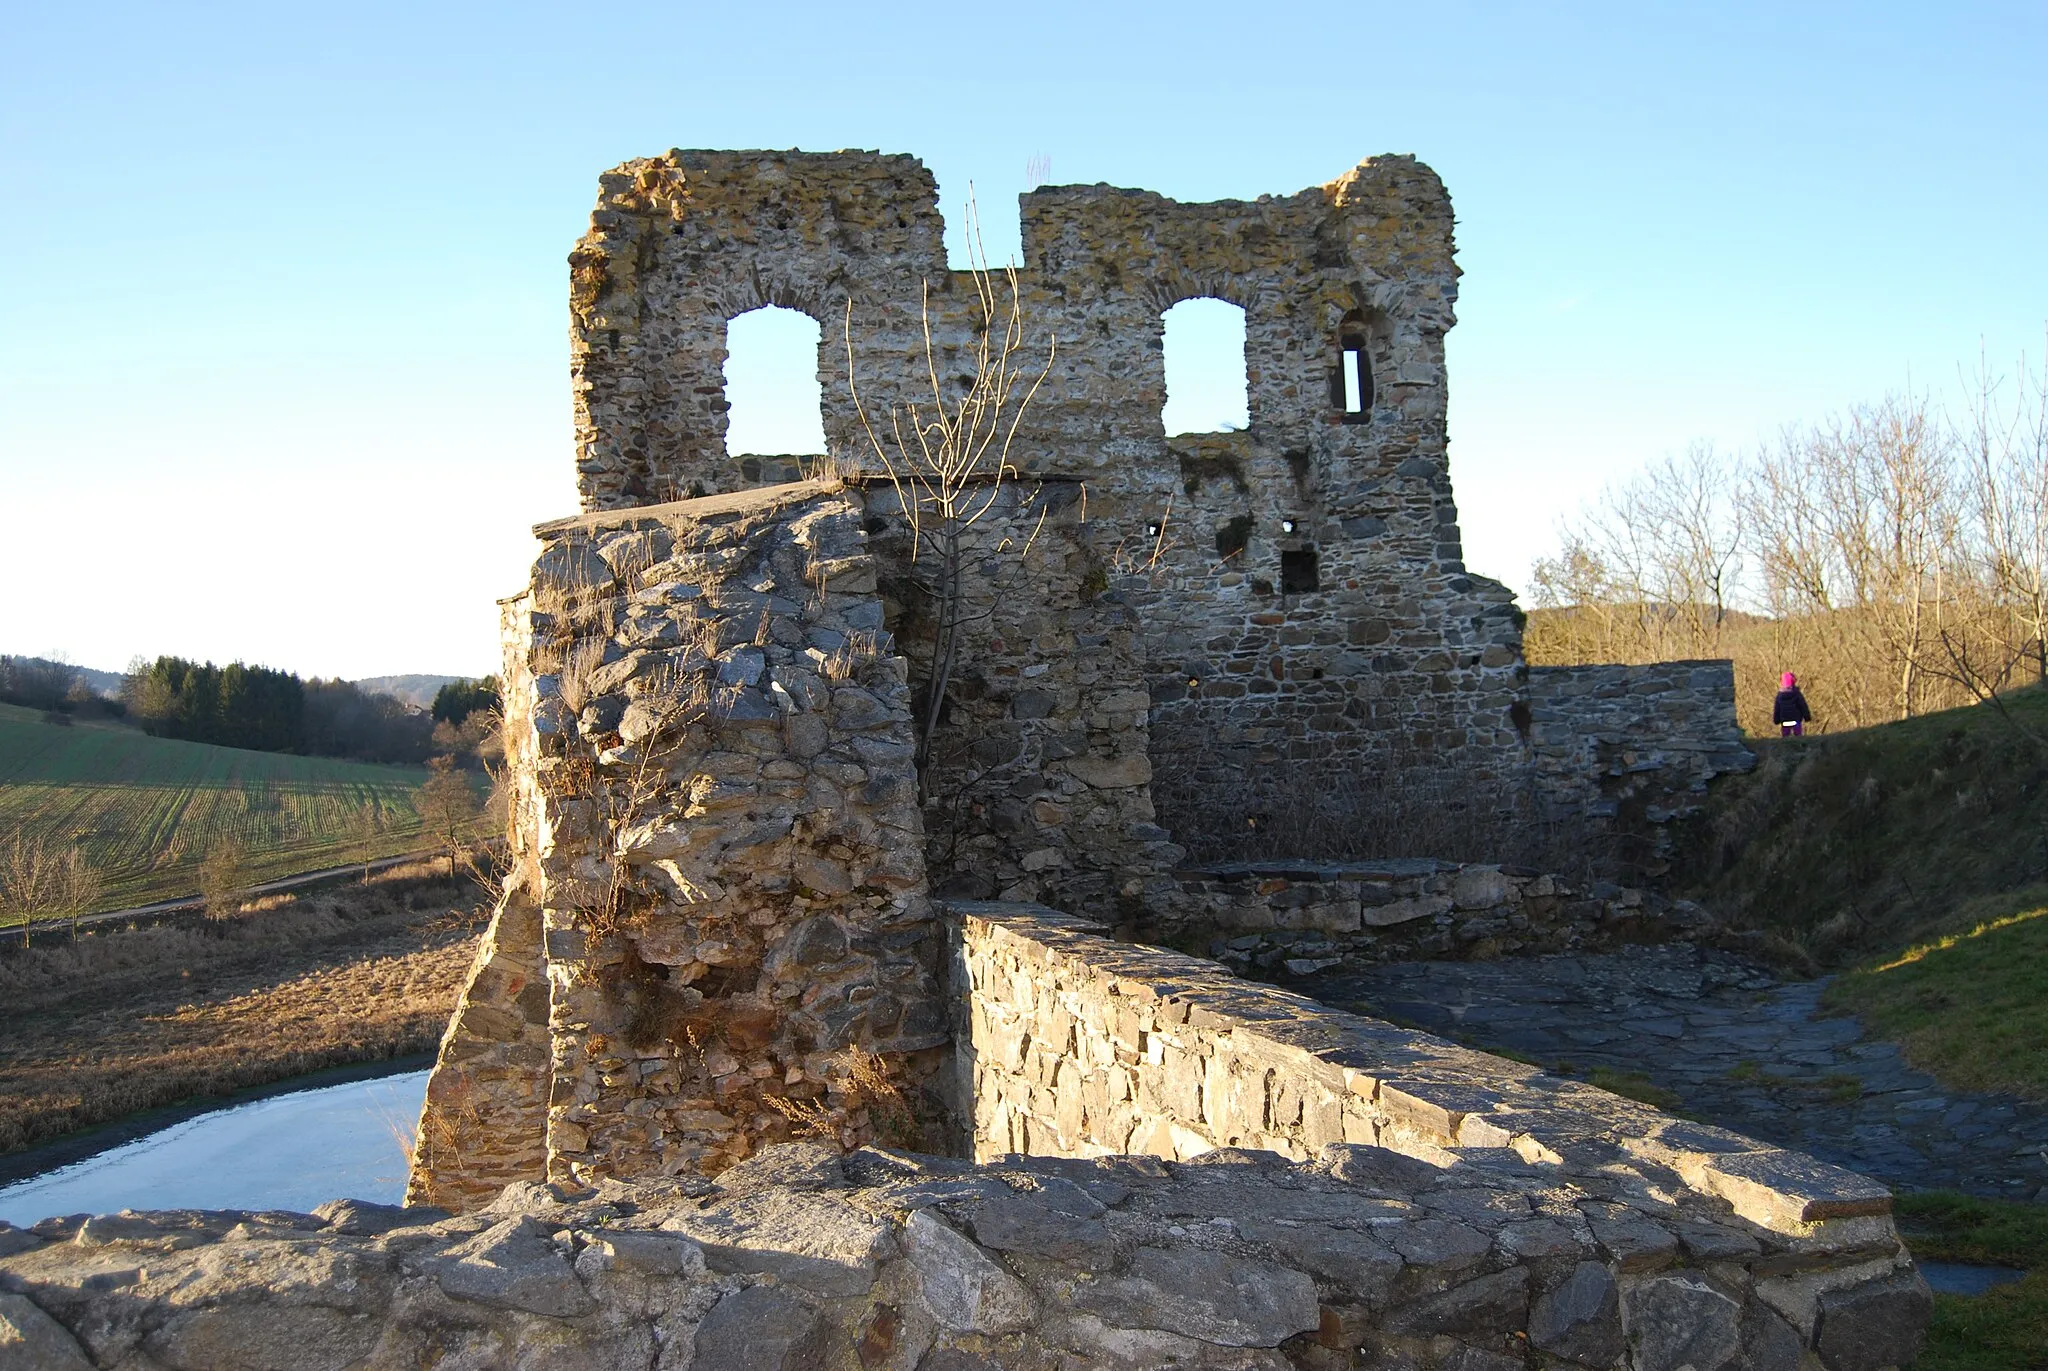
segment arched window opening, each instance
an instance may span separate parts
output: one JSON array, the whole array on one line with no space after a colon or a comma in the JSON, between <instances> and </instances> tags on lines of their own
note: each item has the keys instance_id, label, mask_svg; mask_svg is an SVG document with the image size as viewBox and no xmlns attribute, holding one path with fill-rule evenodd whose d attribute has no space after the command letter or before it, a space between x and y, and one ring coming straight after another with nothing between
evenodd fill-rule
<instances>
[{"instance_id":1,"label":"arched window opening","mask_svg":"<svg viewBox=\"0 0 2048 1371\"><path fill-rule=\"evenodd\" d=\"M1248 428L1248 375L1245 358L1245 311L1239 306L1212 297L1184 300L1163 312L1166 399L1161 418L1167 435L1236 431Z\"/></svg>"},{"instance_id":2,"label":"arched window opening","mask_svg":"<svg viewBox=\"0 0 2048 1371\"><path fill-rule=\"evenodd\" d=\"M727 452L731 455L821 455L825 450L818 371L821 328L817 321L796 310L765 305L737 316L728 323L724 394L728 404Z\"/></svg>"},{"instance_id":3,"label":"arched window opening","mask_svg":"<svg viewBox=\"0 0 2048 1371\"><path fill-rule=\"evenodd\" d=\"M1369 418L1374 402L1374 384L1365 321L1357 311L1346 315L1340 326L1338 363L1332 378L1331 395L1333 405L1344 415L1346 422L1363 422Z\"/></svg>"}]
</instances>

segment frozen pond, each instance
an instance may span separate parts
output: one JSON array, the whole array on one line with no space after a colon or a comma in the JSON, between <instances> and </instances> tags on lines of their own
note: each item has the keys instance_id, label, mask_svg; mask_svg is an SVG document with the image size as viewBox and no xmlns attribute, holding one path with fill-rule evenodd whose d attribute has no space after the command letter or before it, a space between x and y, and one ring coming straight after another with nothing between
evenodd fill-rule
<instances>
[{"instance_id":1,"label":"frozen pond","mask_svg":"<svg viewBox=\"0 0 2048 1371\"><path fill-rule=\"evenodd\" d=\"M0 1188L0 1219L22 1226L56 1215L175 1208L308 1210L329 1199L348 1197L393 1204L401 1198L407 1173L409 1140L423 1099L428 1073L423 1070L267 1097L191 1118L72 1164Z\"/></svg>"}]
</instances>

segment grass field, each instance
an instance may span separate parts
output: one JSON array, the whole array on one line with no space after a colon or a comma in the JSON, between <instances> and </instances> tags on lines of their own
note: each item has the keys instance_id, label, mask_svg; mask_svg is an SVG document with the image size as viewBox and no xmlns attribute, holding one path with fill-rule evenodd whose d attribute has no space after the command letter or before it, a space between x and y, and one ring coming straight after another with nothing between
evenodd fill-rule
<instances>
[{"instance_id":1,"label":"grass field","mask_svg":"<svg viewBox=\"0 0 2048 1371\"><path fill-rule=\"evenodd\" d=\"M110 723L48 724L34 711L0 704L0 841L19 830L79 846L107 878L101 908L118 908L197 893L199 865L214 842L230 837L244 848L243 875L253 882L430 846L412 799L427 770L258 752L150 737L135 729ZM0 926L19 921L12 911L0 911Z\"/></svg>"}]
</instances>

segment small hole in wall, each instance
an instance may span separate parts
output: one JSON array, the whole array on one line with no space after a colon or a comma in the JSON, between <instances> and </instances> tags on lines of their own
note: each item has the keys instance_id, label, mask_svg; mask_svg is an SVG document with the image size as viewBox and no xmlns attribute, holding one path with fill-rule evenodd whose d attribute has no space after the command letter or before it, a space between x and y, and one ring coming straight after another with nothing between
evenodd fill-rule
<instances>
[{"instance_id":1,"label":"small hole in wall","mask_svg":"<svg viewBox=\"0 0 2048 1371\"><path fill-rule=\"evenodd\" d=\"M1253 523L1252 516L1239 514L1215 530L1215 546L1219 557L1228 560L1243 553L1247 546Z\"/></svg>"},{"instance_id":2,"label":"small hole in wall","mask_svg":"<svg viewBox=\"0 0 2048 1371\"><path fill-rule=\"evenodd\" d=\"M1317 551L1313 546L1283 550L1281 556L1281 590L1285 595L1313 592L1319 589L1319 572Z\"/></svg>"}]
</instances>

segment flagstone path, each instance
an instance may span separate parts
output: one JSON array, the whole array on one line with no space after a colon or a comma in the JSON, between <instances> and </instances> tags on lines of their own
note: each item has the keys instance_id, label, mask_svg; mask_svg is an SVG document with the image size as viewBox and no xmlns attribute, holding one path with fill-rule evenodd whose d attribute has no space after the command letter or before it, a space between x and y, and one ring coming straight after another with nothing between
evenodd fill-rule
<instances>
[{"instance_id":1,"label":"flagstone path","mask_svg":"<svg viewBox=\"0 0 2048 1371\"><path fill-rule=\"evenodd\" d=\"M1895 1044L1869 1039L1855 1019L1821 1014L1826 981L1786 982L1726 954L1667 944L1606 954L1465 962L1397 963L1364 972L1327 973L1289 983L1328 1004L1410 1024L1482 1048L1503 1049L1554 1070L1586 1078L1600 1068L1641 1078L1673 1097L1675 1110L1911 1189L1944 1188L2048 1203L2048 1108L2008 1096L1949 1091L1907 1064Z\"/></svg>"}]
</instances>

